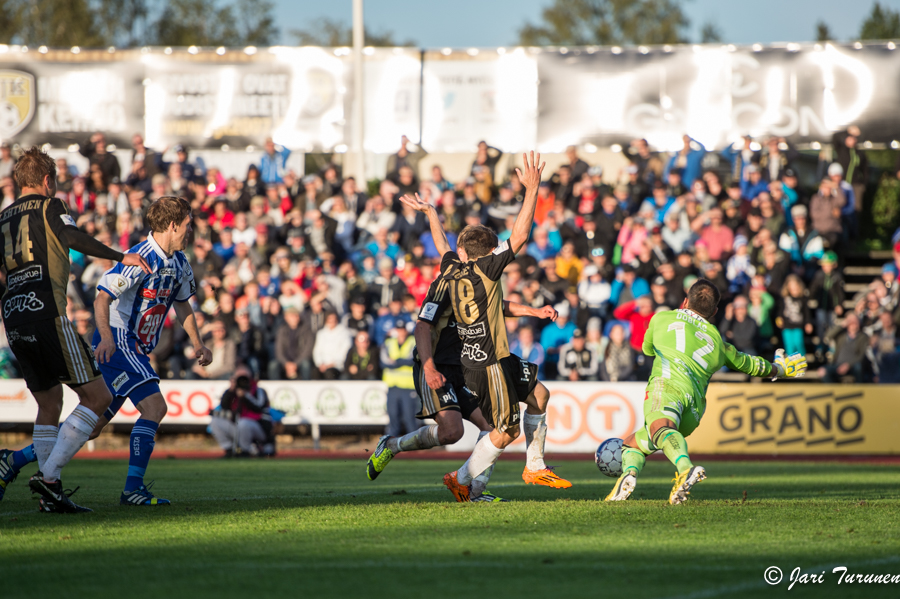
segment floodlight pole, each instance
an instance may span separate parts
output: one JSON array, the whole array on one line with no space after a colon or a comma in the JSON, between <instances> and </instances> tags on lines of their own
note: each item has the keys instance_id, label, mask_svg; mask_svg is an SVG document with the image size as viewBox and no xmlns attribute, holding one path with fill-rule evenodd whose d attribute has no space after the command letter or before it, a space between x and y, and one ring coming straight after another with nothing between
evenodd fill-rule
<instances>
[{"instance_id":1,"label":"floodlight pole","mask_svg":"<svg viewBox=\"0 0 900 599\"><path fill-rule=\"evenodd\" d=\"M352 151L354 158L352 172L356 179L358 188L364 191L366 187L364 136L364 91L363 87L364 81L363 75L364 61L363 52L364 42L364 11L363 0L353 0L353 46L354 90L353 104Z\"/></svg>"}]
</instances>

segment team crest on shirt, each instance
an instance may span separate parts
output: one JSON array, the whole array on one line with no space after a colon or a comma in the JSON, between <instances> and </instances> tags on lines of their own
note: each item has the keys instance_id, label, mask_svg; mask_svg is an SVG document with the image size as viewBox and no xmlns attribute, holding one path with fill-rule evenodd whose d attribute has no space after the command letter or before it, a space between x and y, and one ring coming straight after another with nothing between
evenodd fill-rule
<instances>
[{"instance_id":1,"label":"team crest on shirt","mask_svg":"<svg viewBox=\"0 0 900 599\"><path fill-rule=\"evenodd\" d=\"M20 132L30 123L35 111L35 81L33 75L25 72L13 70L0 70L0 138L10 138Z\"/></svg>"}]
</instances>

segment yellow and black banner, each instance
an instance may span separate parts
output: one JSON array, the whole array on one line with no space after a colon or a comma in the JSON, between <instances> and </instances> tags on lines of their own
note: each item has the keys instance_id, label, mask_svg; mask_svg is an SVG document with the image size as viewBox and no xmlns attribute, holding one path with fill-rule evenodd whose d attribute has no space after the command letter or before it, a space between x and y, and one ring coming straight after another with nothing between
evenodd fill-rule
<instances>
[{"instance_id":1,"label":"yellow and black banner","mask_svg":"<svg viewBox=\"0 0 900 599\"><path fill-rule=\"evenodd\" d=\"M758 384L710 384L707 394L707 407L700 426L688 440L691 451L697 453L775 454L900 454L900 385Z\"/></svg>"}]
</instances>

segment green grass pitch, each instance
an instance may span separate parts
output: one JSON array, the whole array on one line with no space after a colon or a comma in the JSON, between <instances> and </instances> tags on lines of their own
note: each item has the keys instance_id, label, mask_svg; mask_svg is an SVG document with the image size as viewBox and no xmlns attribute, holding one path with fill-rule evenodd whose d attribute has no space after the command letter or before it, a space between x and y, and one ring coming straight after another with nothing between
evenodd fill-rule
<instances>
[{"instance_id":1,"label":"green grass pitch","mask_svg":"<svg viewBox=\"0 0 900 599\"><path fill-rule=\"evenodd\" d=\"M74 498L96 511L86 515L38 514L24 475L11 485L0 509L0 597L17 597L353 597L559 597L682 598L729 597L899 597L900 585L839 585L830 568L845 564L851 573L900 573L900 471L893 466L833 463L707 462L709 479L697 485L688 504L672 508L666 502L673 470L666 462L649 462L631 501L615 505L599 502L614 482L600 475L589 456L582 461L558 463L558 472L575 483L572 489L558 490L522 484L520 461L500 461L489 488L515 502L500 505L456 504L439 480L456 462L397 459L375 482L368 482L360 460L155 460L147 473L159 495L173 500L173 505L154 509L116 505L127 466L124 461L74 461L65 471L66 486L83 486ZM786 589L794 567L815 573L828 570L824 583ZM773 588L764 583L763 571L772 565L783 569L786 580Z\"/></svg>"}]
</instances>

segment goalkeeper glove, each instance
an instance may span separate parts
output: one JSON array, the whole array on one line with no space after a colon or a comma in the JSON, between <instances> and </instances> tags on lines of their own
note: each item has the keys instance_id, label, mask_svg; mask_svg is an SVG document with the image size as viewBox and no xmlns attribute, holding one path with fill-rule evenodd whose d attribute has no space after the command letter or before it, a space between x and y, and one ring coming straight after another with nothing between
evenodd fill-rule
<instances>
[{"instance_id":1,"label":"goalkeeper glove","mask_svg":"<svg viewBox=\"0 0 900 599\"><path fill-rule=\"evenodd\" d=\"M786 357L784 349L777 349L773 365L773 381L780 378L789 378L802 377L805 373L808 366L806 357L801 354L793 354Z\"/></svg>"}]
</instances>

